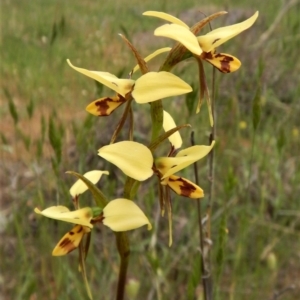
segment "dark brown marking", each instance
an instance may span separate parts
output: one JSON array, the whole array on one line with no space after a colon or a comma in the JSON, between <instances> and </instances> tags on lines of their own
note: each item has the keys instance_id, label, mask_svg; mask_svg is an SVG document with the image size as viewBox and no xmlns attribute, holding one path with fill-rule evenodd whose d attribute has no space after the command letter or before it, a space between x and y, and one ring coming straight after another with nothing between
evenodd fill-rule
<instances>
[{"instance_id":1,"label":"dark brown marking","mask_svg":"<svg viewBox=\"0 0 300 300\"><path fill-rule=\"evenodd\" d=\"M118 100L115 100L109 97L101 99L101 100L95 102L95 106L97 106L97 111L99 112L99 116L107 116L111 113L108 113L108 111L110 107L109 103L115 102L113 103L119 103L119 104L116 108L124 103L126 100L123 96L119 95L118 96ZM112 112L114 110L113 108Z\"/></svg>"},{"instance_id":2,"label":"dark brown marking","mask_svg":"<svg viewBox=\"0 0 300 300\"><path fill-rule=\"evenodd\" d=\"M202 52L201 57L202 59L206 59L211 60L213 59L213 55L212 52Z\"/></svg>"},{"instance_id":3,"label":"dark brown marking","mask_svg":"<svg viewBox=\"0 0 300 300\"><path fill-rule=\"evenodd\" d=\"M224 73L228 73L232 72L230 70L230 64L234 59L232 57L224 55L225 54L219 54L215 55L216 58L220 58L220 60L219 60L221 64L221 71Z\"/></svg>"},{"instance_id":4,"label":"dark brown marking","mask_svg":"<svg viewBox=\"0 0 300 300\"><path fill-rule=\"evenodd\" d=\"M213 44L220 40L220 38L216 39L211 43Z\"/></svg>"},{"instance_id":5,"label":"dark brown marking","mask_svg":"<svg viewBox=\"0 0 300 300\"><path fill-rule=\"evenodd\" d=\"M72 251L76 248L73 243L69 238L65 238L59 245L60 247L64 249L65 252L66 250L66 253L70 253Z\"/></svg>"},{"instance_id":6,"label":"dark brown marking","mask_svg":"<svg viewBox=\"0 0 300 300\"><path fill-rule=\"evenodd\" d=\"M84 227L80 226L77 232L78 233L79 233L84 229L82 228Z\"/></svg>"},{"instance_id":7,"label":"dark brown marking","mask_svg":"<svg viewBox=\"0 0 300 300\"><path fill-rule=\"evenodd\" d=\"M181 177L174 180L171 178L169 178L169 181L176 182L176 181L182 183L178 186L180 187L181 195L185 197L189 197L192 193L196 191L196 188L191 184L182 178Z\"/></svg>"}]
</instances>

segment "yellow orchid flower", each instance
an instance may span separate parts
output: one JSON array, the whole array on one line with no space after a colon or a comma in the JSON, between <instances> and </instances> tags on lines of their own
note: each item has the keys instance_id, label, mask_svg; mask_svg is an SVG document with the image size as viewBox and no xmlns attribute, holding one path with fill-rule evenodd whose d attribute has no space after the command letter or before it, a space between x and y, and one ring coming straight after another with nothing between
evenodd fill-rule
<instances>
[{"instance_id":1,"label":"yellow orchid flower","mask_svg":"<svg viewBox=\"0 0 300 300\"><path fill-rule=\"evenodd\" d=\"M215 142L213 141L210 146L193 146L186 149L180 151L173 157L170 156L166 157L160 157L154 160L154 169L156 174L160 180L160 184L163 186L160 190L160 197L161 211L163 216L165 205L167 208L169 224L169 246L173 245L172 244L172 208L170 196L168 189L172 190L177 194L189 198L196 199L204 197L204 192L199 186L192 182L182 177L174 175L177 172L185 168L204 157L210 152L213 147ZM171 155L173 154L171 150Z\"/></svg>"},{"instance_id":2,"label":"yellow orchid flower","mask_svg":"<svg viewBox=\"0 0 300 300\"><path fill-rule=\"evenodd\" d=\"M159 72L149 72L143 75L136 80L128 79L119 79L114 75L107 72L92 71L76 67L67 59L68 64L75 70L97 81L111 89L117 93L117 95L113 97L105 97L94 101L87 106L86 110L92 114L98 116L105 116L109 115L118 107L128 100L133 98L136 102L141 104L156 101L163 98L185 94L191 92L192 90L191 86L178 77L171 73L163 71ZM155 54L165 52L165 50L159 51ZM153 58L155 56L151 56L149 59Z\"/></svg>"},{"instance_id":3,"label":"yellow orchid flower","mask_svg":"<svg viewBox=\"0 0 300 300\"><path fill-rule=\"evenodd\" d=\"M63 236L52 252L52 256L59 256L67 254L78 247L84 235L89 232L93 227L93 223L100 222L111 229L116 232L133 230L142 226L147 225L149 231L152 227L148 219L140 208L132 201L127 199L120 198L110 201L106 206L101 213L99 208L94 208L86 207L71 212L67 207L61 206L53 206L41 211L37 208L35 208L35 212L49 218L71 223L76 224L74 228Z\"/></svg>"},{"instance_id":4,"label":"yellow orchid flower","mask_svg":"<svg viewBox=\"0 0 300 300\"><path fill-rule=\"evenodd\" d=\"M196 37L185 23L178 19L172 16L162 12L152 11L143 12L143 15L157 17L165 20L171 22L171 24L166 24L157 28L153 33L157 36L161 36L170 38L177 41L185 46L189 51L210 63L223 73L227 73L236 71L240 67L241 63L236 57L225 53L216 53L216 48L230 39L252 26L258 17L258 11L251 17L243 22L228 26L223 27L213 30L205 35Z\"/></svg>"},{"instance_id":5,"label":"yellow orchid flower","mask_svg":"<svg viewBox=\"0 0 300 300\"><path fill-rule=\"evenodd\" d=\"M203 190L198 186L190 181L184 178L173 175L176 173L194 163L207 155L211 150L215 144L214 140L210 146L201 146L199 145L190 147L180 151L173 157L162 157L156 158L154 162L156 173L161 180L161 185L166 185L172 189L176 193L182 196L195 199L200 198L204 196Z\"/></svg>"}]
</instances>

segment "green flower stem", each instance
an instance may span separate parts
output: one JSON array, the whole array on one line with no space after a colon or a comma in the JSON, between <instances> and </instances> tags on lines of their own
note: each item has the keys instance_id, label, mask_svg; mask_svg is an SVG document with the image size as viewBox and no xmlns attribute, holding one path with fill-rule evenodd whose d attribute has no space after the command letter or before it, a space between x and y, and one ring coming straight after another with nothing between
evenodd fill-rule
<instances>
[{"instance_id":1,"label":"green flower stem","mask_svg":"<svg viewBox=\"0 0 300 300\"><path fill-rule=\"evenodd\" d=\"M118 252L120 256L120 265L117 291L116 300L123 300L124 298L125 287L129 260L130 254L130 245L127 233L125 232L117 232L115 233ZM133 199L138 189L140 182L133 179L129 177L127 177L124 189L124 198Z\"/></svg>"},{"instance_id":2,"label":"green flower stem","mask_svg":"<svg viewBox=\"0 0 300 300\"><path fill-rule=\"evenodd\" d=\"M199 239L199 245L201 250L200 257L200 263L201 275L202 279L204 300L208 299L207 294L208 296L208 285L207 280L208 278L205 263L205 259L203 254L204 252L204 238L203 234L202 217L202 211L201 206L200 199L197 199L197 211L198 219ZM198 171L197 162L194 162L194 168L195 182L198 186L199 182ZM193 147L195 145L194 136L194 132L192 132L191 135L191 143Z\"/></svg>"},{"instance_id":3,"label":"green flower stem","mask_svg":"<svg viewBox=\"0 0 300 300\"><path fill-rule=\"evenodd\" d=\"M126 278L129 260L130 252L130 246L128 237L126 232L116 232L115 235L116 235L116 239L117 247L120 257L120 265L117 291L116 300L123 300L124 298L125 286L126 282Z\"/></svg>"},{"instance_id":4,"label":"green flower stem","mask_svg":"<svg viewBox=\"0 0 300 300\"><path fill-rule=\"evenodd\" d=\"M162 101L160 100L156 101L151 103L151 113L152 127L152 131L151 142L154 142L158 137L159 136L162 129L163 121L163 110Z\"/></svg>"}]
</instances>

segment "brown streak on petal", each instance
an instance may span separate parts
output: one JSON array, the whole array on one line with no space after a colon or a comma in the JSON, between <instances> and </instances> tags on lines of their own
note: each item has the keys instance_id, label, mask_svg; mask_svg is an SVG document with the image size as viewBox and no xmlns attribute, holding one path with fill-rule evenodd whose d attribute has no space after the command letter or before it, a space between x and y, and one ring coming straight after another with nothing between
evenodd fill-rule
<instances>
[{"instance_id":1,"label":"brown streak on petal","mask_svg":"<svg viewBox=\"0 0 300 300\"><path fill-rule=\"evenodd\" d=\"M79 233L84 229L82 228L84 227L80 226L77 232L78 233Z\"/></svg>"},{"instance_id":2,"label":"brown streak on petal","mask_svg":"<svg viewBox=\"0 0 300 300\"><path fill-rule=\"evenodd\" d=\"M220 54L218 54L214 57L218 58L220 57L221 69L224 73L228 73L232 72L230 70L230 62L234 61L233 60L233 58L231 57Z\"/></svg>"},{"instance_id":3,"label":"brown streak on petal","mask_svg":"<svg viewBox=\"0 0 300 300\"><path fill-rule=\"evenodd\" d=\"M220 38L217 39L212 42L212 44L213 44L220 40Z\"/></svg>"},{"instance_id":4,"label":"brown streak on petal","mask_svg":"<svg viewBox=\"0 0 300 300\"><path fill-rule=\"evenodd\" d=\"M213 59L213 55L212 52L202 52L201 57L201 58L205 60L206 59L211 60L209 59Z\"/></svg>"},{"instance_id":5,"label":"brown streak on petal","mask_svg":"<svg viewBox=\"0 0 300 300\"><path fill-rule=\"evenodd\" d=\"M101 99L101 100L95 102L95 106L97 106L97 111L99 112L99 116L107 116L111 113L108 113L108 111L110 107L109 103L113 102L117 103L121 103L120 105L124 103L126 100L125 98L120 95L118 95L118 100L115 100L109 97Z\"/></svg>"},{"instance_id":6,"label":"brown streak on petal","mask_svg":"<svg viewBox=\"0 0 300 300\"><path fill-rule=\"evenodd\" d=\"M173 181L173 182L177 181L182 183L179 185L181 193L181 195L185 197L189 197L190 195L196 191L196 189L193 185L186 181L182 178L178 178L175 180L174 180L171 178L169 178L169 181Z\"/></svg>"},{"instance_id":7,"label":"brown streak on petal","mask_svg":"<svg viewBox=\"0 0 300 300\"><path fill-rule=\"evenodd\" d=\"M64 241L63 239L59 245L59 247L63 249L66 253L66 254L69 253L75 249L76 249L75 245L73 243L69 238L65 238Z\"/></svg>"}]
</instances>

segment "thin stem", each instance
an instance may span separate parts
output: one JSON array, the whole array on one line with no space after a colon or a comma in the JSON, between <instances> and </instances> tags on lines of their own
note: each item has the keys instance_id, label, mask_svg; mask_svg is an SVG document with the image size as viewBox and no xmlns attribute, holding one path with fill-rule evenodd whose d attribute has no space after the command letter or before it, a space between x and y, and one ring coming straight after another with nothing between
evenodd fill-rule
<instances>
[{"instance_id":1,"label":"thin stem","mask_svg":"<svg viewBox=\"0 0 300 300\"><path fill-rule=\"evenodd\" d=\"M120 265L118 281L116 300L123 300L124 298L125 287L126 281L127 272L129 260L130 252L129 242L127 234L124 232L117 232L115 233L116 237L117 247L120 257Z\"/></svg>"},{"instance_id":2,"label":"thin stem","mask_svg":"<svg viewBox=\"0 0 300 300\"><path fill-rule=\"evenodd\" d=\"M207 300L208 288L206 272L204 256L203 257L204 249L204 241L203 232L202 219L202 215L200 199L198 199L200 198L196 199L197 203L198 227L199 229L199 236L200 256L201 256L200 263L200 267L202 276L202 280L204 291L204 300ZM198 186L199 182L198 171L197 162L195 162L194 165L195 182ZM194 132L192 132L191 135L191 143L194 147L195 144L194 137Z\"/></svg>"},{"instance_id":3,"label":"thin stem","mask_svg":"<svg viewBox=\"0 0 300 300\"><path fill-rule=\"evenodd\" d=\"M214 160L215 152L214 147L210 152L208 157L209 163L208 177L209 179L209 192L207 210L208 215L207 226L207 237L210 241L211 237L211 212L213 203L214 181ZM211 127L211 132L209 137L209 141L210 145L215 139L216 135L216 127L215 104L215 85L216 71L213 67L212 76L211 111L212 115L213 123ZM210 275L208 278L208 291L207 300L212 299L213 295L213 288L212 279ZM210 251L208 251L207 258L207 269L210 270L211 260Z\"/></svg>"}]
</instances>

